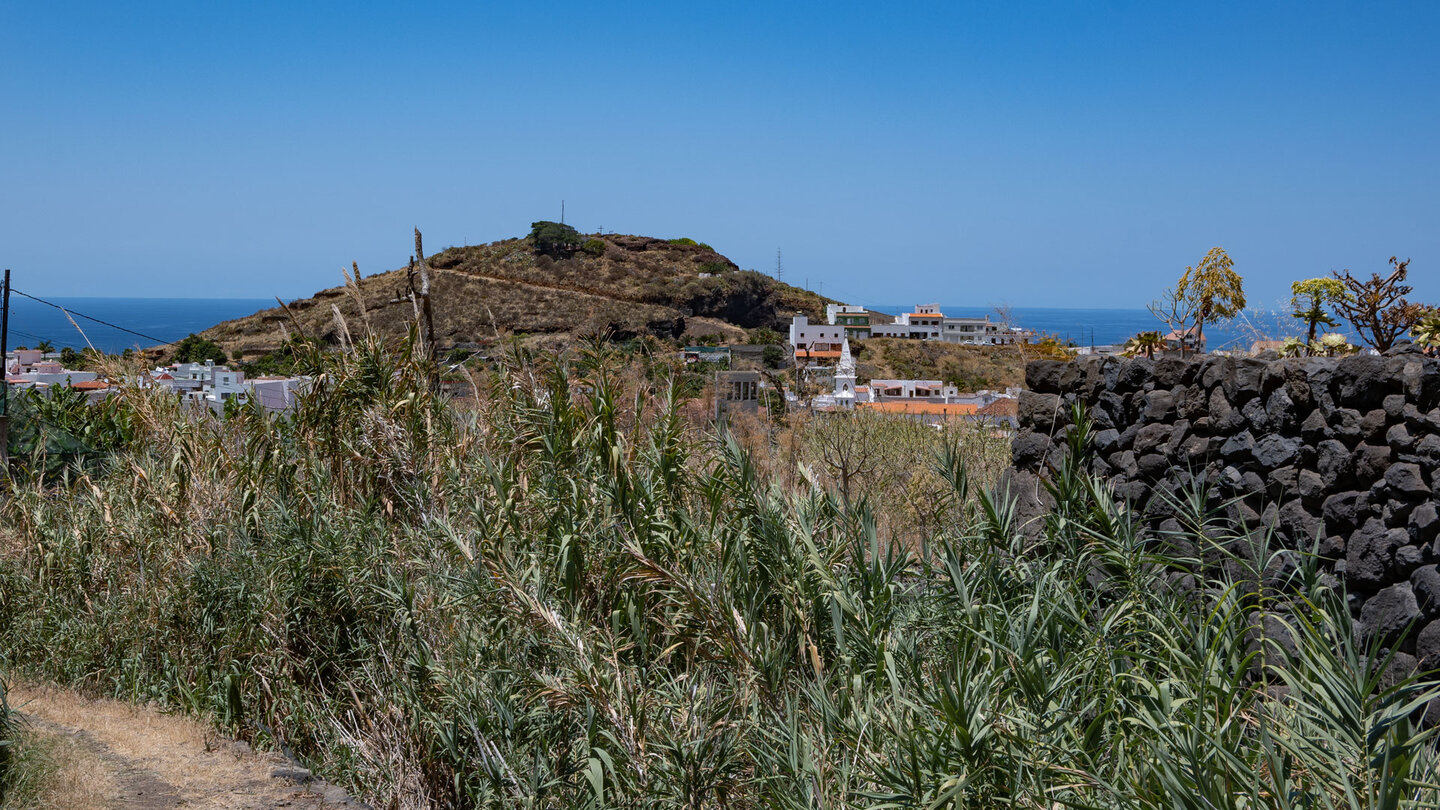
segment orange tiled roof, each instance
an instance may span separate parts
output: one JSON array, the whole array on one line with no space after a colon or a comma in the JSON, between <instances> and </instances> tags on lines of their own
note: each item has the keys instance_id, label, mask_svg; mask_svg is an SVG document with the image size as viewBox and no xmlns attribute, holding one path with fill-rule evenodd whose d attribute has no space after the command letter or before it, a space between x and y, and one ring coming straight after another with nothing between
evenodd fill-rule
<instances>
[{"instance_id":1,"label":"orange tiled roof","mask_svg":"<svg viewBox=\"0 0 1440 810\"><path fill-rule=\"evenodd\" d=\"M107 389L111 386L104 381L96 380L84 381L72 384L72 388L79 390L102 390Z\"/></svg>"},{"instance_id":2,"label":"orange tiled roof","mask_svg":"<svg viewBox=\"0 0 1440 810\"><path fill-rule=\"evenodd\" d=\"M1006 399L998 399L978 409L977 414L983 416L1006 417L1018 417L1018 399Z\"/></svg>"},{"instance_id":3,"label":"orange tiled roof","mask_svg":"<svg viewBox=\"0 0 1440 810\"><path fill-rule=\"evenodd\" d=\"M958 416L973 415L977 413L978 409L974 404L966 403L944 403L892 401L857 403L857 406L874 409L881 412L890 413Z\"/></svg>"}]
</instances>

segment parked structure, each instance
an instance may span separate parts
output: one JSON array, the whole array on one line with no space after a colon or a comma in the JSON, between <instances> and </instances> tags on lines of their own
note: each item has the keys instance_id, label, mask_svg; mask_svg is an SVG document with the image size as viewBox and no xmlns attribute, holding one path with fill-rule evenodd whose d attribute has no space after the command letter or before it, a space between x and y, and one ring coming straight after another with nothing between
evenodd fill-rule
<instances>
[{"instance_id":1,"label":"parked structure","mask_svg":"<svg viewBox=\"0 0 1440 810\"><path fill-rule=\"evenodd\" d=\"M759 393L761 385L761 373L753 371L722 371L716 373L715 404L715 417L718 422L733 413L759 414Z\"/></svg>"}]
</instances>

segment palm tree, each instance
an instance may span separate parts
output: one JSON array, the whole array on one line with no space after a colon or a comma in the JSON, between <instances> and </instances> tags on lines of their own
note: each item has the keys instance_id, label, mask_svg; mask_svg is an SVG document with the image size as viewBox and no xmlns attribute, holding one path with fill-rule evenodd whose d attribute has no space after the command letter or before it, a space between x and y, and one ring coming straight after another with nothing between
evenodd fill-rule
<instances>
[{"instance_id":1,"label":"palm tree","mask_svg":"<svg viewBox=\"0 0 1440 810\"><path fill-rule=\"evenodd\" d=\"M46 354L54 352L56 350L54 344L48 340L43 340L35 347L41 352Z\"/></svg>"}]
</instances>

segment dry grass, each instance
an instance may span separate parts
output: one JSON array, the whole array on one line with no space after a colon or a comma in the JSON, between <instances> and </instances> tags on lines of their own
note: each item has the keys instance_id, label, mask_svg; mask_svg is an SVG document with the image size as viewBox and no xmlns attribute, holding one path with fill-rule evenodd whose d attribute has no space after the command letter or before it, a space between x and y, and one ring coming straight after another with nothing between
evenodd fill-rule
<instances>
[{"instance_id":1,"label":"dry grass","mask_svg":"<svg viewBox=\"0 0 1440 810\"><path fill-rule=\"evenodd\" d=\"M278 768L292 767L277 754L256 753L218 736L210 727L192 718L165 714L113 700L88 698L67 690L44 687L15 686L10 692L14 702L34 727L33 734L45 751L46 773L35 795L44 807L83 809L133 805L132 794L160 795L156 807L177 806L210 810L236 810L280 806L319 806L318 798L271 774Z\"/></svg>"},{"instance_id":2,"label":"dry grass","mask_svg":"<svg viewBox=\"0 0 1440 810\"><path fill-rule=\"evenodd\" d=\"M19 769L10 793L0 805L0 810L24 810L43 807L55 810L106 810L113 807L112 798L118 791L118 775L115 768L86 749L78 739L62 734L31 730L22 737Z\"/></svg>"},{"instance_id":3,"label":"dry grass","mask_svg":"<svg viewBox=\"0 0 1440 810\"><path fill-rule=\"evenodd\" d=\"M882 338L873 338L856 345L857 371L861 380L880 379L940 379L960 386L961 390L1000 389L1024 384L1024 360L1020 350L1012 346L966 346L940 342Z\"/></svg>"}]
</instances>

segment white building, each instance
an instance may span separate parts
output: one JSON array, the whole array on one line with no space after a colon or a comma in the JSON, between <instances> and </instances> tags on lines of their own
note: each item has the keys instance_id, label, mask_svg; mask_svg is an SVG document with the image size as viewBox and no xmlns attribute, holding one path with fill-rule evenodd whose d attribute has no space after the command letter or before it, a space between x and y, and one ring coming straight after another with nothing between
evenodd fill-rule
<instances>
[{"instance_id":1,"label":"white building","mask_svg":"<svg viewBox=\"0 0 1440 810\"><path fill-rule=\"evenodd\" d=\"M796 366L822 365L828 366L839 360L845 339L845 331L842 326L827 324L811 324L806 316L795 315L789 328L789 342L793 349Z\"/></svg>"},{"instance_id":2,"label":"white building","mask_svg":"<svg viewBox=\"0 0 1440 810\"><path fill-rule=\"evenodd\" d=\"M898 315L891 324L870 324L870 334L875 337L887 337L907 339L936 340L941 338L944 317L937 304L918 305L914 311Z\"/></svg>"}]
</instances>

